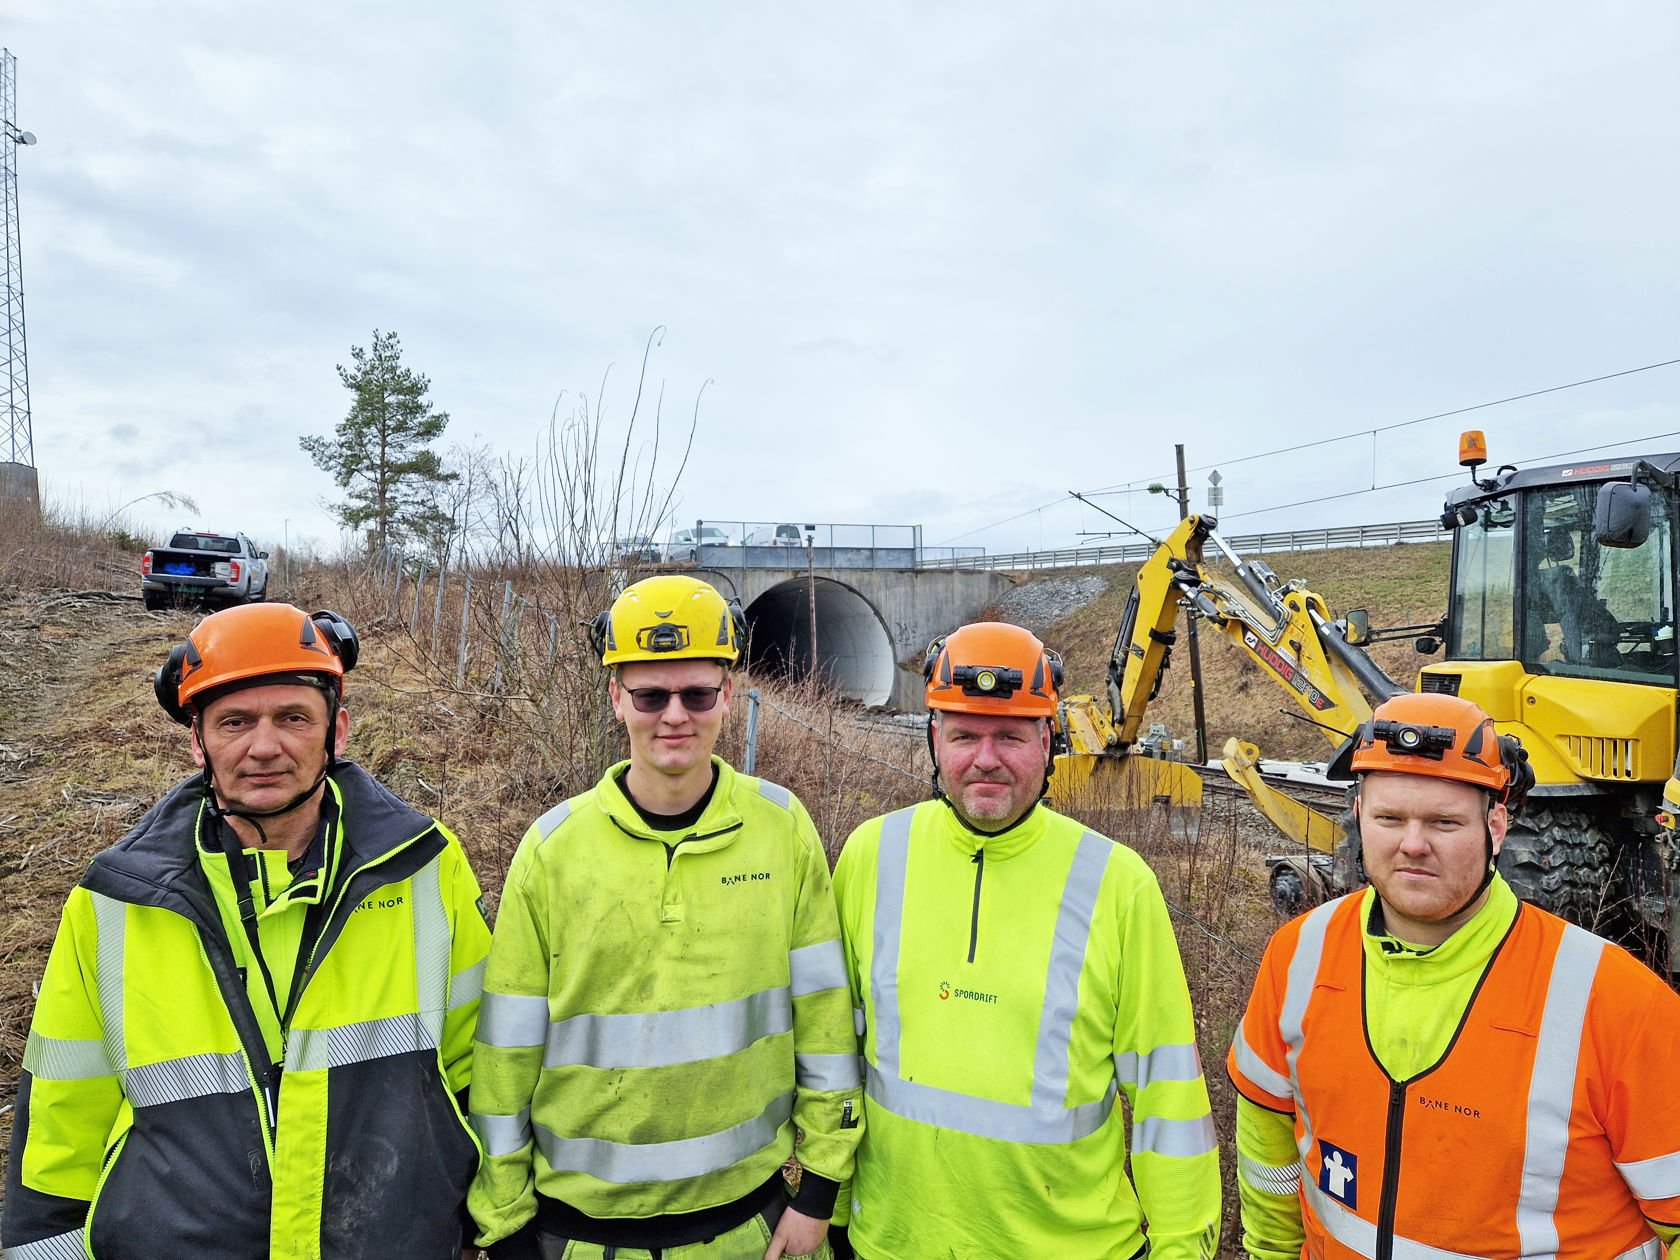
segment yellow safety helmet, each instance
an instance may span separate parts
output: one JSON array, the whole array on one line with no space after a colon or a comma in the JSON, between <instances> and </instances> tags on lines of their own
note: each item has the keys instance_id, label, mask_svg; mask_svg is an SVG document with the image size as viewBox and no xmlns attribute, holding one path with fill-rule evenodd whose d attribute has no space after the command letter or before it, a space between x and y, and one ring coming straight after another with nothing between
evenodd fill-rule
<instances>
[{"instance_id":1,"label":"yellow safety helmet","mask_svg":"<svg viewBox=\"0 0 1680 1260\"><path fill-rule=\"evenodd\" d=\"M738 660L746 624L738 606L726 601L712 585L687 575L660 575L641 580L627 588L606 611L596 616L591 629L604 666L613 667L630 662L709 659L732 665Z\"/></svg>"}]
</instances>

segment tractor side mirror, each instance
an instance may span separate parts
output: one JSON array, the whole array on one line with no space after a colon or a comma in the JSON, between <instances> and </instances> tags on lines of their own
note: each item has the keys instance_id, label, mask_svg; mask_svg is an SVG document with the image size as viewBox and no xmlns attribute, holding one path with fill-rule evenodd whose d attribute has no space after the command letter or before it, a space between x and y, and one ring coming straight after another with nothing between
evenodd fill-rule
<instances>
[{"instance_id":1,"label":"tractor side mirror","mask_svg":"<svg viewBox=\"0 0 1680 1260\"><path fill-rule=\"evenodd\" d=\"M1344 634L1345 640L1350 646L1361 647L1368 646L1371 642L1371 631L1368 611L1364 609L1354 609L1348 611L1344 616L1345 629Z\"/></svg>"},{"instance_id":2,"label":"tractor side mirror","mask_svg":"<svg viewBox=\"0 0 1680 1260\"><path fill-rule=\"evenodd\" d=\"M1652 524L1651 492L1647 486L1629 482L1614 482L1602 486L1597 495L1594 517L1594 540L1601 546L1620 549L1632 549L1641 546L1650 535Z\"/></svg>"}]
</instances>

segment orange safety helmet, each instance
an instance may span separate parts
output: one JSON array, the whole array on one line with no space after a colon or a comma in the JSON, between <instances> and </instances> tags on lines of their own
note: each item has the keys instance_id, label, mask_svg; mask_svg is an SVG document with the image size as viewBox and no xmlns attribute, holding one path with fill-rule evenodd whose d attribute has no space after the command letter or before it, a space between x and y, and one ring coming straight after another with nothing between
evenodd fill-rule
<instances>
[{"instance_id":1,"label":"orange safety helmet","mask_svg":"<svg viewBox=\"0 0 1680 1260\"><path fill-rule=\"evenodd\" d=\"M360 644L351 623L329 610L308 614L293 605L261 603L231 607L206 616L194 628L186 643L176 646L154 677L154 691L161 706L180 724L191 725L194 712L218 696L242 687L276 683L295 683L320 687L335 702L342 697L342 676L356 665Z\"/></svg>"},{"instance_id":2,"label":"orange safety helmet","mask_svg":"<svg viewBox=\"0 0 1680 1260\"><path fill-rule=\"evenodd\" d=\"M1024 628L1001 622L979 622L966 625L931 643L924 658L925 702L928 710L1034 718L1054 718L1064 669L1060 657L1047 649L1038 638Z\"/></svg>"},{"instance_id":3,"label":"orange safety helmet","mask_svg":"<svg viewBox=\"0 0 1680 1260\"><path fill-rule=\"evenodd\" d=\"M1436 693L1404 693L1380 704L1357 734L1350 766L1355 773L1378 771L1423 775L1467 783L1488 791L1515 810L1535 780L1524 750L1515 737L1498 735L1493 720L1480 707L1462 697Z\"/></svg>"}]
</instances>

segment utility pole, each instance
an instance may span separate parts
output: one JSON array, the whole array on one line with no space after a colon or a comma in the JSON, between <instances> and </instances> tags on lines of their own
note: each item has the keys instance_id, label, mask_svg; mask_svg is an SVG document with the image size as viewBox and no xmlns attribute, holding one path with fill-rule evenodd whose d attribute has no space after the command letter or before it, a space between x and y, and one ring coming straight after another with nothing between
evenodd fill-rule
<instances>
[{"instance_id":1,"label":"utility pole","mask_svg":"<svg viewBox=\"0 0 1680 1260\"><path fill-rule=\"evenodd\" d=\"M1198 618L1192 614L1187 619L1197 757L1198 764L1206 765L1208 761L1204 693L1199 652ZM1186 479L1184 444L1175 444L1177 472L1177 495L1181 521L1189 515L1189 496Z\"/></svg>"},{"instance_id":2,"label":"utility pole","mask_svg":"<svg viewBox=\"0 0 1680 1260\"><path fill-rule=\"evenodd\" d=\"M808 593L810 677L816 680L818 670L816 593L814 575L814 529L808 527L806 538Z\"/></svg>"},{"instance_id":3,"label":"utility pole","mask_svg":"<svg viewBox=\"0 0 1680 1260\"><path fill-rule=\"evenodd\" d=\"M0 500L9 499L26 504L31 514L39 512L39 479L34 463L28 379L16 165L16 148L37 143L34 135L16 126L16 59L8 50L0 47L0 221L4 236L4 334L8 356L8 371L4 386L3 414L0 418Z\"/></svg>"}]
</instances>

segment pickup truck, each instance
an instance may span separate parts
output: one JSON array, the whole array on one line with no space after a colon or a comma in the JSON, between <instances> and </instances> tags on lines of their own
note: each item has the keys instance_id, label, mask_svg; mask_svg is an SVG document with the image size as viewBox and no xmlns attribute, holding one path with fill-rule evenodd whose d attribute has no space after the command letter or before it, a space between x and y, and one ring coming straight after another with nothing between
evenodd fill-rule
<instances>
[{"instance_id":1,"label":"pickup truck","mask_svg":"<svg viewBox=\"0 0 1680 1260\"><path fill-rule=\"evenodd\" d=\"M259 551L245 534L223 535L205 531L182 530L172 536L167 547L149 549L141 559L142 599L147 610L160 610L180 601L233 604L265 600L269 578L266 551Z\"/></svg>"}]
</instances>

